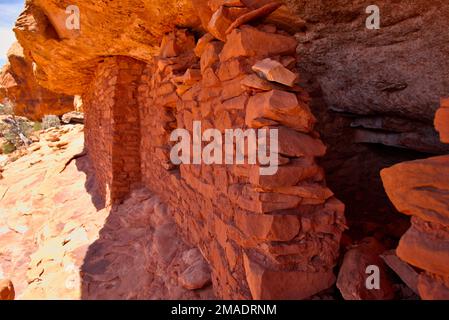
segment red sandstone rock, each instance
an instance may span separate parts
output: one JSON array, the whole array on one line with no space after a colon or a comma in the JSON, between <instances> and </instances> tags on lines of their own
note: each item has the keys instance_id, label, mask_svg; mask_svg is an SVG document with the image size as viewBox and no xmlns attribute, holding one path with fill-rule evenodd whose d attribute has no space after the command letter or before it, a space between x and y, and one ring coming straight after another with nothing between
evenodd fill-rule
<instances>
[{"instance_id":1,"label":"red sandstone rock","mask_svg":"<svg viewBox=\"0 0 449 320\"><path fill-rule=\"evenodd\" d=\"M209 33L213 35L216 38L222 41L226 41L226 30L229 28L233 21L229 15L227 8L223 6L222 6L216 11L215 11L210 20L208 25L208 29Z\"/></svg>"},{"instance_id":2,"label":"red sandstone rock","mask_svg":"<svg viewBox=\"0 0 449 320\"><path fill-rule=\"evenodd\" d=\"M441 156L423 160L401 163L381 171L381 175L386 192L398 211L408 215L412 215L428 221L449 225L449 209L447 205L449 198L448 192L449 188L449 156Z\"/></svg>"},{"instance_id":3,"label":"red sandstone rock","mask_svg":"<svg viewBox=\"0 0 449 320\"><path fill-rule=\"evenodd\" d=\"M10 280L0 280L0 300L14 300L15 296L14 286Z\"/></svg>"},{"instance_id":4,"label":"red sandstone rock","mask_svg":"<svg viewBox=\"0 0 449 320\"><path fill-rule=\"evenodd\" d=\"M235 184L229 187L229 196L230 200L241 208L256 213L266 213L280 210L296 208L301 203L301 198L295 196L276 193L260 192L250 185Z\"/></svg>"},{"instance_id":5,"label":"red sandstone rock","mask_svg":"<svg viewBox=\"0 0 449 320\"><path fill-rule=\"evenodd\" d=\"M440 137L441 141L445 143L449 143L449 98L445 99L442 99L441 104L441 108L437 110L435 117L434 123L436 130L440 133Z\"/></svg>"},{"instance_id":6,"label":"red sandstone rock","mask_svg":"<svg viewBox=\"0 0 449 320\"><path fill-rule=\"evenodd\" d=\"M253 71L254 71L264 78L270 81L276 82L290 87L293 87L297 78L295 74L286 68L280 63L274 60L268 58L258 62L252 67Z\"/></svg>"},{"instance_id":7,"label":"red sandstone rock","mask_svg":"<svg viewBox=\"0 0 449 320\"><path fill-rule=\"evenodd\" d=\"M254 120L258 118L265 118L274 120L284 125L302 132L309 132L312 130L316 120L306 105L299 102L295 94L277 90L272 90L272 91L257 94L251 97L248 103L245 122L250 128L255 126Z\"/></svg>"},{"instance_id":8,"label":"red sandstone rock","mask_svg":"<svg viewBox=\"0 0 449 320\"><path fill-rule=\"evenodd\" d=\"M279 143L279 153L291 157L301 157L305 156L316 157L321 157L325 155L326 151L326 147L321 140L310 137L310 136L285 127L275 127L278 129Z\"/></svg>"},{"instance_id":9,"label":"red sandstone rock","mask_svg":"<svg viewBox=\"0 0 449 320\"><path fill-rule=\"evenodd\" d=\"M419 218L412 218L412 226L402 237L396 250L398 257L407 262L415 266L435 274L445 276L449 276L449 228L438 224L424 221Z\"/></svg>"},{"instance_id":10,"label":"red sandstone rock","mask_svg":"<svg viewBox=\"0 0 449 320\"><path fill-rule=\"evenodd\" d=\"M201 71L203 72L209 67L213 67L215 63L219 62L219 57L218 55L222 49L224 45L220 42L216 41L212 41L206 44L202 55L201 56Z\"/></svg>"},{"instance_id":11,"label":"red sandstone rock","mask_svg":"<svg viewBox=\"0 0 449 320\"><path fill-rule=\"evenodd\" d=\"M418 288L420 296L424 300L449 300L449 277L444 277L431 274L431 273L424 272L420 274L418 281Z\"/></svg>"},{"instance_id":12,"label":"red sandstone rock","mask_svg":"<svg viewBox=\"0 0 449 320\"><path fill-rule=\"evenodd\" d=\"M38 84L33 72L33 67L31 62L25 58L22 47L18 43L14 43L8 52L8 56L9 64L5 65L0 74L0 100L7 98L14 104L14 113L20 116L24 116L32 120L39 121L46 115L56 115L60 116L73 110L73 97L59 94L50 91L42 87Z\"/></svg>"},{"instance_id":13,"label":"red sandstone rock","mask_svg":"<svg viewBox=\"0 0 449 320\"><path fill-rule=\"evenodd\" d=\"M210 68L205 69L202 76L202 83L204 87L217 87L220 83L220 81L215 73L212 68L208 67Z\"/></svg>"},{"instance_id":14,"label":"red sandstone rock","mask_svg":"<svg viewBox=\"0 0 449 320\"><path fill-rule=\"evenodd\" d=\"M221 81L224 81L231 80L246 73L247 69L246 65L244 63L241 59L233 59L225 62L221 63L219 68L218 71L218 75Z\"/></svg>"},{"instance_id":15,"label":"red sandstone rock","mask_svg":"<svg viewBox=\"0 0 449 320\"><path fill-rule=\"evenodd\" d=\"M235 28L237 28L242 25L249 23L254 20L262 19L269 15L275 11L281 6L282 6L282 3L278 2L273 2L251 11L243 15L235 20L229 27L226 31L226 35L232 32Z\"/></svg>"},{"instance_id":16,"label":"red sandstone rock","mask_svg":"<svg viewBox=\"0 0 449 320\"><path fill-rule=\"evenodd\" d=\"M381 257L385 262L401 279L414 293L419 294L418 289L418 276L419 276L418 272L405 262L398 258L394 250L390 250L383 253Z\"/></svg>"},{"instance_id":17,"label":"red sandstone rock","mask_svg":"<svg viewBox=\"0 0 449 320\"><path fill-rule=\"evenodd\" d=\"M213 35L209 33L206 33L199 39L194 50L194 52L197 57L201 57L205 49L206 45L210 42L215 39Z\"/></svg>"},{"instance_id":18,"label":"red sandstone rock","mask_svg":"<svg viewBox=\"0 0 449 320\"><path fill-rule=\"evenodd\" d=\"M252 166L249 175L249 179L252 184L260 186L264 188L274 188L284 186L292 186L298 184L300 181L322 176L322 169L318 167L311 157L303 157L305 158L295 159L291 163L279 167L277 173L274 175L260 175L260 171L258 166Z\"/></svg>"},{"instance_id":19,"label":"red sandstone rock","mask_svg":"<svg viewBox=\"0 0 449 320\"><path fill-rule=\"evenodd\" d=\"M216 39L223 41L225 41L225 32L228 27L232 24L232 21L230 17L228 17L226 8L222 6L220 6L213 14L208 24L207 29L211 35L212 34Z\"/></svg>"},{"instance_id":20,"label":"red sandstone rock","mask_svg":"<svg viewBox=\"0 0 449 320\"><path fill-rule=\"evenodd\" d=\"M279 187L271 189L272 191L277 192L283 194L299 196L303 199L301 203L304 204L320 204L325 203L327 199L331 198L334 194L331 190L318 184L303 183L295 186L289 186Z\"/></svg>"},{"instance_id":21,"label":"red sandstone rock","mask_svg":"<svg viewBox=\"0 0 449 320\"><path fill-rule=\"evenodd\" d=\"M211 279L209 266L202 256L198 249L191 249L183 254L183 258L184 262L188 265L188 268L182 272L179 278L181 285L185 288L189 290L195 290L200 289L211 283Z\"/></svg>"},{"instance_id":22,"label":"red sandstone rock","mask_svg":"<svg viewBox=\"0 0 449 320\"><path fill-rule=\"evenodd\" d=\"M225 109L226 110L244 110L246 106L248 100L248 96L246 95L242 95L225 101L220 105L222 106L217 106L217 112L221 108Z\"/></svg>"},{"instance_id":23,"label":"red sandstone rock","mask_svg":"<svg viewBox=\"0 0 449 320\"><path fill-rule=\"evenodd\" d=\"M253 260L245 254L244 257L244 265L248 283L253 299L258 300L288 300L305 299L327 288L333 284L336 279L331 270L320 272L292 271L276 271L267 269L263 267L257 262Z\"/></svg>"},{"instance_id":24,"label":"red sandstone rock","mask_svg":"<svg viewBox=\"0 0 449 320\"><path fill-rule=\"evenodd\" d=\"M242 7L245 5L239 0L209 0L208 3L208 4L212 11L215 11L219 9L221 7L219 6L238 7Z\"/></svg>"},{"instance_id":25,"label":"red sandstone rock","mask_svg":"<svg viewBox=\"0 0 449 320\"><path fill-rule=\"evenodd\" d=\"M298 216L289 215L249 214L238 213L236 216L236 225L247 237L254 237L259 240L270 241L290 241L298 235L300 228L300 222Z\"/></svg>"},{"instance_id":26,"label":"red sandstone rock","mask_svg":"<svg viewBox=\"0 0 449 320\"><path fill-rule=\"evenodd\" d=\"M391 281L387 275L385 265L379 255L386 250L375 238L366 238L360 244L355 247L350 249L345 255L343 262L338 275L337 286L345 300L385 300L394 298L394 291ZM371 265L378 266L380 273L380 289L368 289L366 285L366 280L370 274L366 274L366 268Z\"/></svg>"},{"instance_id":27,"label":"red sandstone rock","mask_svg":"<svg viewBox=\"0 0 449 320\"><path fill-rule=\"evenodd\" d=\"M228 35L227 41L220 56L220 60L223 61L242 56L247 57L255 56L261 58L278 55L286 55L295 53L297 44L295 38L287 36L260 31L253 27L247 26L243 26L239 29L236 29Z\"/></svg>"},{"instance_id":28,"label":"red sandstone rock","mask_svg":"<svg viewBox=\"0 0 449 320\"><path fill-rule=\"evenodd\" d=\"M269 82L261 78L254 74L250 74L252 75L248 75L244 78L243 78L241 83L242 85L250 88L255 89L266 91L269 91L273 89Z\"/></svg>"},{"instance_id":29,"label":"red sandstone rock","mask_svg":"<svg viewBox=\"0 0 449 320\"><path fill-rule=\"evenodd\" d=\"M180 78L176 78L176 81L182 82L184 84L188 86L191 86L201 80L202 78L201 70L189 68L189 69L186 70L185 74L181 77Z\"/></svg>"}]
</instances>

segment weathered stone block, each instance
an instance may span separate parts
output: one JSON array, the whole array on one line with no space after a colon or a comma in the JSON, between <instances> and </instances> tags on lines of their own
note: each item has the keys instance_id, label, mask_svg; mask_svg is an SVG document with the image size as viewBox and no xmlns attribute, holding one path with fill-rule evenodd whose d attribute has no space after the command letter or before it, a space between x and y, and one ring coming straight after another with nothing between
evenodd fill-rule
<instances>
[{"instance_id":1,"label":"weathered stone block","mask_svg":"<svg viewBox=\"0 0 449 320\"><path fill-rule=\"evenodd\" d=\"M243 26L238 29L233 30L231 34L228 35L226 43L220 56L221 62L238 57L254 57L254 56L262 58L278 55L285 55L294 54L296 51L297 42L294 37L271 33L264 32L250 26Z\"/></svg>"},{"instance_id":2,"label":"weathered stone block","mask_svg":"<svg viewBox=\"0 0 449 320\"><path fill-rule=\"evenodd\" d=\"M247 212L247 214L239 212L235 216L236 225L246 236L255 238L259 240L270 241L290 241L298 235L300 228L300 222L298 216L290 215L251 214Z\"/></svg>"},{"instance_id":3,"label":"weathered stone block","mask_svg":"<svg viewBox=\"0 0 449 320\"><path fill-rule=\"evenodd\" d=\"M257 262L253 260L245 254L244 257L244 264L247 280L253 299L258 300L295 300L307 298L330 287L335 281L335 277L332 270L316 272L309 272L296 270L292 271L280 271L270 270L264 267Z\"/></svg>"},{"instance_id":4,"label":"weathered stone block","mask_svg":"<svg viewBox=\"0 0 449 320\"><path fill-rule=\"evenodd\" d=\"M423 160L401 163L381 171L382 180L386 191L390 199L398 210L404 214L416 216L424 220L449 225L449 208L447 204L449 201L449 156L440 156Z\"/></svg>"},{"instance_id":5,"label":"weathered stone block","mask_svg":"<svg viewBox=\"0 0 449 320\"><path fill-rule=\"evenodd\" d=\"M449 231L447 227L440 227L432 223L426 222L418 218L412 218L412 226L404 235L401 239L398 247L396 250L397 255L403 260L415 266L428 271L432 273L444 276L449 276Z\"/></svg>"},{"instance_id":6,"label":"weathered stone block","mask_svg":"<svg viewBox=\"0 0 449 320\"><path fill-rule=\"evenodd\" d=\"M245 122L250 127L255 127L254 119L265 118L274 120L286 126L302 132L309 132L312 130L316 120L306 105L302 105L298 100L295 94L277 90L273 90L271 91L257 94L251 97L248 103L246 118Z\"/></svg>"},{"instance_id":7,"label":"weathered stone block","mask_svg":"<svg viewBox=\"0 0 449 320\"><path fill-rule=\"evenodd\" d=\"M260 166L251 166L249 174L249 180L252 184L260 186L264 188L273 188L285 186L293 186L299 183L300 181L317 177L321 178L323 169L319 168L311 157L304 157L306 158L296 159L286 165L279 167L277 173L274 175L260 175Z\"/></svg>"},{"instance_id":8,"label":"weathered stone block","mask_svg":"<svg viewBox=\"0 0 449 320\"><path fill-rule=\"evenodd\" d=\"M297 75L292 72L283 66L280 62L268 58L257 62L252 68L258 75L270 81L275 82L291 87L293 87L297 79Z\"/></svg>"}]
</instances>

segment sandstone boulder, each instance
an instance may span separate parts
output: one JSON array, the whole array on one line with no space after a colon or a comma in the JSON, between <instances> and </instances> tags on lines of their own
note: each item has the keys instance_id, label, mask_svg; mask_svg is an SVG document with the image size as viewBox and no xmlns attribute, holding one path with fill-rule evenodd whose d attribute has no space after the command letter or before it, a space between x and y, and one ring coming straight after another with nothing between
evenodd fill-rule
<instances>
[{"instance_id":1,"label":"sandstone boulder","mask_svg":"<svg viewBox=\"0 0 449 320\"><path fill-rule=\"evenodd\" d=\"M279 141L279 153L286 156L291 157L321 157L325 155L326 151L326 147L321 140L313 138L310 136L289 128L280 126L282 127L277 127L278 131Z\"/></svg>"},{"instance_id":2,"label":"sandstone boulder","mask_svg":"<svg viewBox=\"0 0 449 320\"><path fill-rule=\"evenodd\" d=\"M196 46L194 37L190 34L184 29L177 29L173 32L169 33L163 37L160 47L160 51L159 55L163 58L171 58L176 57L184 53L192 50Z\"/></svg>"},{"instance_id":3,"label":"sandstone boulder","mask_svg":"<svg viewBox=\"0 0 449 320\"><path fill-rule=\"evenodd\" d=\"M226 31L231 25L233 21L229 14L228 9L222 5L218 10L215 11L211 18L208 25L208 32L218 39L222 41L226 41Z\"/></svg>"},{"instance_id":4,"label":"sandstone boulder","mask_svg":"<svg viewBox=\"0 0 449 320\"><path fill-rule=\"evenodd\" d=\"M413 215L427 221L449 225L449 209L447 205L449 198L449 156L440 156L422 160L418 160L399 164L381 171L381 175L386 192L398 211L408 215Z\"/></svg>"},{"instance_id":5,"label":"sandstone boulder","mask_svg":"<svg viewBox=\"0 0 449 320\"><path fill-rule=\"evenodd\" d=\"M379 255L385 250L385 247L374 238L366 238L358 245L351 249L346 253L338 275L337 285L345 300L385 300L394 298L394 292L391 281L386 271L385 265ZM372 265L378 267L380 272L380 284L379 288L369 289L366 284L369 274L366 273L367 267Z\"/></svg>"},{"instance_id":6,"label":"sandstone boulder","mask_svg":"<svg viewBox=\"0 0 449 320\"><path fill-rule=\"evenodd\" d=\"M280 62L268 58L258 62L252 67L253 71L254 71L264 78L270 81L276 82L290 87L293 87L297 78L295 74L283 66Z\"/></svg>"},{"instance_id":7,"label":"sandstone boulder","mask_svg":"<svg viewBox=\"0 0 449 320\"><path fill-rule=\"evenodd\" d=\"M250 214L238 213L235 218L237 227L248 237L254 237L255 239L267 241L289 241L296 237L300 230L300 222L298 216L290 215Z\"/></svg>"},{"instance_id":8,"label":"sandstone boulder","mask_svg":"<svg viewBox=\"0 0 449 320\"><path fill-rule=\"evenodd\" d=\"M302 132L310 132L315 124L316 120L307 106L299 102L295 94L288 92L277 90L273 90L271 91L257 94L251 97L248 103L245 122L250 127L257 127L254 121L259 118L264 118L274 120L284 125Z\"/></svg>"},{"instance_id":9,"label":"sandstone boulder","mask_svg":"<svg viewBox=\"0 0 449 320\"><path fill-rule=\"evenodd\" d=\"M449 228L440 225L436 223L427 222L418 218L412 218L412 226L404 235L401 239L398 247L396 250L398 256L403 260L415 266L435 274L445 276L449 276Z\"/></svg>"},{"instance_id":10,"label":"sandstone boulder","mask_svg":"<svg viewBox=\"0 0 449 320\"><path fill-rule=\"evenodd\" d=\"M449 143L449 98L445 98L447 99L442 99L441 104L441 108L437 110L435 117L434 123L436 130L440 133L440 137L441 141L445 143Z\"/></svg>"},{"instance_id":11,"label":"sandstone boulder","mask_svg":"<svg viewBox=\"0 0 449 320\"><path fill-rule=\"evenodd\" d=\"M271 270L264 268L255 260L245 254L244 257L244 263L245 271L248 283L253 299L258 300L294 300L305 299L315 294L328 288L334 283L335 279L332 270L315 272L299 271L281 271Z\"/></svg>"},{"instance_id":12,"label":"sandstone boulder","mask_svg":"<svg viewBox=\"0 0 449 320\"><path fill-rule=\"evenodd\" d=\"M211 278L209 265L207 263L204 259L199 250L195 248L190 250L183 253L182 258L188 266L181 274L179 278L181 285L185 288L189 290L193 290L200 289L211 283Z\"/></svg>"},{"instance_id":13,"label":"sandstone boulder","mask_svg":"<svg viewBox=\"0 0 449 320\"><path fill-rule=\"evenodd\" d=\"M418 283L418 287L420 295L423 300L449 300L449 277L445 277L434 275L430 273L423 272L419 277Z\"/></svg>"},{"instance_id":14,"label":"sandstone boulder","mask_svg":"<svg viewBox=\"0 0 449 320\"><path fill-rule=\"evenodd\" d=\"M227 37L227 41L220 56L220 60L223 61L238 57L253 57L264 58L269 56L294 54L296 51L297 41L293 37L261 31L253 27L245 25L238 29L233 30Z\"/></svg>"},{"instance_id":15,"label":"sandstone boulder","mask_svg":"<svg viewBox=\"0 0 449 320\"><path fill-rule=\"evenodd\" d=\"M230 7L242 7L245 5L239 0L209 0L208 3L208 5L212 11L214 11L218 10L221 6Z\"/></svg>"}]
</instances>

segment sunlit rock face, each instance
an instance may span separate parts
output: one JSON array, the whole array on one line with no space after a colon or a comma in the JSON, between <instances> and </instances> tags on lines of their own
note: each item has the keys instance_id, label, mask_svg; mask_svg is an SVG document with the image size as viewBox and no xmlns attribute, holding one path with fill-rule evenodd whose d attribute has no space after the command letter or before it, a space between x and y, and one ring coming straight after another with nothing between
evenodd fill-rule
<instances>
[{"instance_id":1,"label":"sunlit rock face","mask_svg":"<svg viewBox=\"0 0 449 320\"><path fill-rule=\"evenodd\" d=\"M339 110L363 115L388 114L431 122L440 97L449 92L449 65L446 60L449 49L449 36L445 19L449 14L449 2L442 0L421 0L410 2L394 2L383 0L375 2L380 10L380 30L367 30L365 24L367 17L365 1L357 0L346 2L327 0L285 0L286 6L282 6L270 18L278 24L282 24L297 34L299 40L298 53L300 57L299 66L319 82L328 106ZM37 76L42 85L52 90L72 95L82 93L91 80L96 65L106 56L123 55L146 61L154 54L162 35L172 30L174 26L186 27L199 30L206 24L211 13L206 0L138 0L104 1L86 0L77 3L80 11L80 30L68 30L65 25L67 17L66 8L70 3L53 0L28 0L24 11L17 22L15 32L25 50L37 64ZM259 6L271 1L258 1L244 0L244 4Z\"/></svg>"},{"instance_id":2,"label":"sunlit rock face","mask_svg":"<svg viewBox=\"0 0 449 320\"><path fill-rule=\"evenodd\" d=\"M67 112L73 110L73 97L67 95L56 93L42 87L37 83L33 73L33 63L24 57L23 50L19 43L14 43L8 52L8 58L9 62L4 66L0 72L0 100L8 99L12 102L14 114L24 116L32 120L40 121L44 115L62 115Z\"/></svg>"},{"instance_id":3,"label":"sunlit rock face","mask_svg":"<svg viewBox=\"0 0 449 320\"><path fill-rule=\"evenodd\" d=\"M66 28L66 20L69 16L65 11L70 2L51 0L32 0L26 2L26 8L17 21L15 31L17 37L25 49L25 53L31 56L37 65L37 78L43 85L52 90L72 95L83 93L86 87L90 82L95 68L104 57L116 55L130 56L140 60L150 60L160 39L163 34L172 30L176 25L194 27L199 25L199 19L194 13L192 3L186 0L181 1L169 0L144 1L140 0L107 1L89 0L76 2L80 12L80 30L70 30Z\"/></svg>"}]
</instances>

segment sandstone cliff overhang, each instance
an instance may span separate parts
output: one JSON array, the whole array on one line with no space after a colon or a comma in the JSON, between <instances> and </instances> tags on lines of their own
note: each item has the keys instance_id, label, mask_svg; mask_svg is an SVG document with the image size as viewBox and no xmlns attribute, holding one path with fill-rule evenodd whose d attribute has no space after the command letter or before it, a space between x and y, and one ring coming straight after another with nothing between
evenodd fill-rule
<instances>
[{"instance_id":1,"label":"sandstone cliff overhang","mask_svg":"<svg viewBox=\"0 0 449 320\"><path fill-rule=\"evenodd\" d=\"M376 2L381 11L381 29L368 31L365 26L367 5L365 1L337 2L330 4L328 0L284 0L285 5L276 10L268 19L296 34L299 40L298 53L301 58L299 64L306 79L310 76L317 80L327 104L333 109L360 115L386 114L424 122L431 125L439 98L449 92L449 66L446 55L449 50L449 36L446 19L449 14L449 3L444 0L417 0L409 3L380 0ZM206 0L126 0L107 2L87 0L77 2L80 12L80 30L69 30L65 29L66 9L68 3L54 0L27 0L25 9L17 21L15 32L27 55L36 63L36 75L40 84L54 91L71 95L82 95L92 79L95 68L106 57L120 55L148 62L156 52L162 36L176 27L183 27L202 33L211 13ZM241 3L260 6L273 1L268 0L245 0Z\"/></svg>"},{"instance_id":2,"label":"sandstone cliff overhang","mask_svg":"<svg viewBox=\"0 0 449 320\"><path fill-rule=\"evenodd\" d=\"M8 63L0 70L0 101L4 99L9 99L13 105L14 113L20 116L24 116L32 120L40 121L44 115L60 115L73 110L73 97L67 95L55 93L40 86L35 79L33 72L33 63L24 57L23 49L16 41L8 51Z\"/></svg>"},{"instance_id":3,"label":"sandstone cliff overhang","mask_svg":"<svg viewBox=\"0 0 449 320\"><path fill-rule=\"evenodd\" d=\"M199 16L211 16L206 0L125 0L106 3L90 0L76 2L80 12L80 30L69 30L65 27L68 15L65 8L68 4L52 0L27 0L25 9L18 19L14 29L17 38L25 49L25 54L36 63L36 77L42 85L54 91L71 95L82 95L91 81L96 67L104 58L111 56L128 56L148 63L157 52L162 36L178 27L188 28L200 33L204 30ZM293 26L303 23L301 19L290 14L291 8L282 6L273 17L278 22L287 26ZM257 6L268 2L266 1L256 1Z\"/></svg>"}]
</instances>

